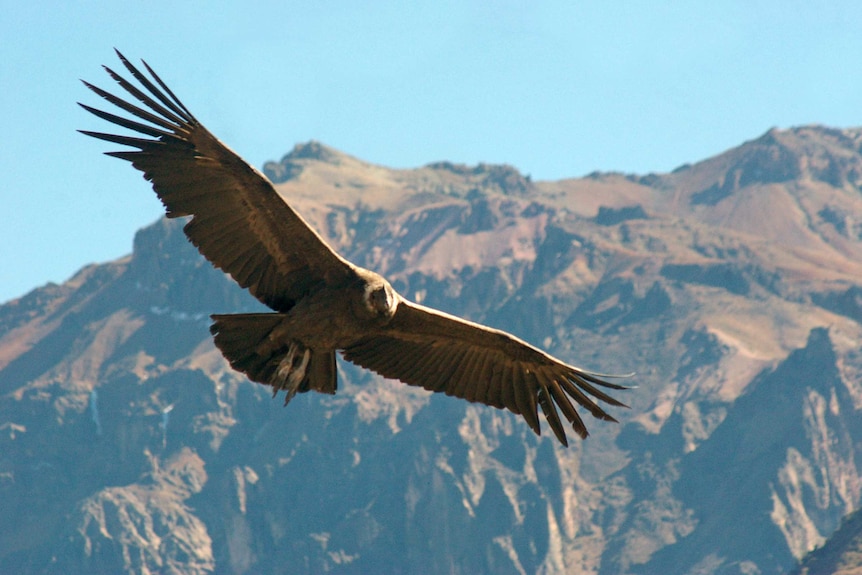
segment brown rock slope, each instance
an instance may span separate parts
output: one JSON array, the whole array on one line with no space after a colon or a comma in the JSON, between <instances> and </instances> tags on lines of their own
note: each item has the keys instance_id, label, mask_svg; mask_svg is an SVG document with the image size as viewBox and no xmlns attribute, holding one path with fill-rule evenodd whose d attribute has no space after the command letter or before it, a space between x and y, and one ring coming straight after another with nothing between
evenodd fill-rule
<instances>
[{"instance_id":1,"label":"brown rock slope","mask_svg":"<svg viewBox=\"0 0 862 575\"><path fill-rule=\"evenodd\" d=\"M859 575L862 571L862 512L858 510L844 518L839 528L834 532L823 546L816 549L804 557L798 566L792 571L790 575Z\"/></svg>"},{"instance_id":2,"label":"brown rock slope","mask_svg":"<svg viewBox=\"0 0 862 575\"><path fill-rule=\"evenodd\" d=\"M387 275L401 293L415 300L511 331L580 366L607 372L638 371L618 425L588 420L592 437L567 449L533 435L522 421L498 410L428 394L341 364L339 394L299 396L287 407L229 369L209 340L207 314L259 309L256 303L198 256L174 222L161 221L138 233L130 258L86 268L63 285L48 285L0 307L0 572L281 573L782 573L836 529L844 515L859 507L862 430L862 131L810 127L774 131L718 156L662 175L597 174L558 182L533 182L508 166L438 163L411 170L389 170L310 142L265 167L281 193L348 258Z\"/></svg>"}]
</instances>

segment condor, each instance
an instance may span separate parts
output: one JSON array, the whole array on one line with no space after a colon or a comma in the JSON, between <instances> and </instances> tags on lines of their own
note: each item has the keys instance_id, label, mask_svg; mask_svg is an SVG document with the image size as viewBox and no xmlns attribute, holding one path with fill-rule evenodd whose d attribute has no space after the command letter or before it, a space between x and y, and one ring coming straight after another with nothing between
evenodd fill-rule
<instances>
[{"instance_id":1,"label":"condor","mask_svg":"<svg viewBox=\"0 0 862 575\"><path fill-rule=\"evenodd\" d=\"M267 179L211 134L188 110L144 61L148 77L117 52L122 64L140 85L136 85L106 67L107 74L144 107L131 103L89 83L85 86L130 116L123 117L82 104L82 108L115 125L137 132L135 136L83 131L87 135L131 148L107 154L130 162L152 185L170 218L191 216L183 231L205 258L270 308L273 313L214 315L211 329L215 343L232 367L252 380L285 392L285 404L297 393L313 391L335 393L337 385L335 354L339 351L345 359L388 378L521 414L535 434L541 434L538 412L540 407L559 442L568 445L558 408L581 438L589 434L572 400L600 419L615 421L595 400L614 406L624 406L600 388L627 389L601 376L565 363L507 333L458 318L404 299L381 275L352 264L334 251L279 195Z\"/></svg>"}]
</instances>

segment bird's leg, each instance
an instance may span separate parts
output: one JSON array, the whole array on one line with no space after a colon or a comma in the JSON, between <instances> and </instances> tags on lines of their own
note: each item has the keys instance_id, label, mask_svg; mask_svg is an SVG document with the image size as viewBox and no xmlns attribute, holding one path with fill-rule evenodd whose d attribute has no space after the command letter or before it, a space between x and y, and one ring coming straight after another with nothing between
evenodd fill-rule
<instances>
[{"instance_id":1,"label":"bird's leg","mask_svg":"<svg viewBox=\"0 0 862 575\"><path fill-rule=\"evenodd\" d=\"M304 378L311 353L309 349L305 349L298 364L289 375L287 381L287 393L285 397L285 406L296 393Z\"/></svg>"},{"instance_id":2,"label":"bird's leg","mask_svg":"<svg viewBox=\"0 0 862 575\"><path fill-rule=\"evenodd\" d=\"M279 363L278 367L276 370L275 377L272 382L273 388L273 399L280 389L284 389L285 382L290 373L295 355L298 348L295 342L291 342L288 351Z\"/></svg>"},{"instance_id":3,"label":"bird's leg","mask_svg":"<svg viewBox=\"0 0 862 575\"><path fill-rule=\"evenodd\" d=\"M285 399L285 406L294 397L305 376L308 363L310 359L311 351L307 348L301 351L301 356L297 357L300 351L300 345L296 342L292 341L286 354L280 362L276 372L276 376L273 382L274 394L283 388L286 392Z\"/></svg>"}]
</instances>

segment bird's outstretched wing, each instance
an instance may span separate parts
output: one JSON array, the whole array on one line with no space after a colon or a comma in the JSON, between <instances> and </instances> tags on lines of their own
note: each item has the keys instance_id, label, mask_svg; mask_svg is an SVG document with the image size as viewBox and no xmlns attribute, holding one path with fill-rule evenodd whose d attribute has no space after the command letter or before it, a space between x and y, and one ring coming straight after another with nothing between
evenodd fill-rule
<instances>
[{"instance_id":1,"label":"bird's outstretched wing","mask_svg":"<svg viewBox=\"0 0 862 575\"><path fill-rule=\"evenodd\" d=\"M83 108L101 118L146 137L118 135L82 130L87 135L136 149L107 153L130 162L149 180L165 207L168 218L193 216L183 229L189 239L210 262L230 275L260 301L278 311L286 311L302 296L331 281L338 281L350 273L351 265L332 250L314 230L281 198L267 179L210 133L187 109L144 61L152 81L117 51L120 61L142 87L136 86L105 66L106 71L128 94L143 104L142 108L84 81L86 86L101 97L142 122L113 114L82 104Z\"/></svg>"},{"instance_id":2,"label":"bird's outstretched wing","mask_svg":"<svg viewBox=\"0 0 862 575\"><path fill-rule=\"evenodd\" d=\"M572 403L571 398L599 419L615 421L593 398L615 406L626 406L598 388L624 389L628 387L604 381L600 375L588 372L562 362L510 334L461 319L402 299L392 320L385 330L371 334L342 351L347 360L376 372L383 376L434 391L509 410L523 416L533 430L540 435L538 412L540 406L555 436L566 446L566 435L557 408L561 410L577 434L584 439L589 433Z\"/></svg>"}]
</instances>

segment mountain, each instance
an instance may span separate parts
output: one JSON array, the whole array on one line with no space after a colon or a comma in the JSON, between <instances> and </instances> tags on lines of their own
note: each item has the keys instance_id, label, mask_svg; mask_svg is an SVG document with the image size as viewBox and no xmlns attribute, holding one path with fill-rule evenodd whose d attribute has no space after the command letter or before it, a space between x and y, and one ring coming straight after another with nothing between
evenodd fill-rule
<instances>
[{"instance_id":1,"label":"mountain","mask_svg":"<svg viewBox=\"0 0 862 575\"><path fill-rule=\"evenodd\" d=\"M540 439L515 415L387 381L341 362L337 395L298 395L288 406L231 370L210 341L208 314L260 310L260 305L200 257L182 236L181 222L161 220L137 233L130 257L85 268L60 286L50 283L0 308L0 573L426 573L782 574L833 533L860 503L862 424L862 131L808 126L768 133L710 159L661 174L598 173L559 181L533 181L510 166L441 162L402 171L373 165L311 141L263 168L281 193L343 256L387 276L399 292L416 301L512 332L575 365L603 372L637 372L617 424L586 419L592 436L564 449L544 429Z\"/></svg>"},{"instance_id":2,"label":"mountain","mask_svg":"<svg viewBox=\"0 0 862 575\"><path fill-rule=\"evenodd\" d=\"M805 556L797 567L792 571L790 575L854 575L859 573L862 568L862 511L858 510L844 518L840 526L831 536L823 546L816 549Z\"/></svg>"}]
</instances>

